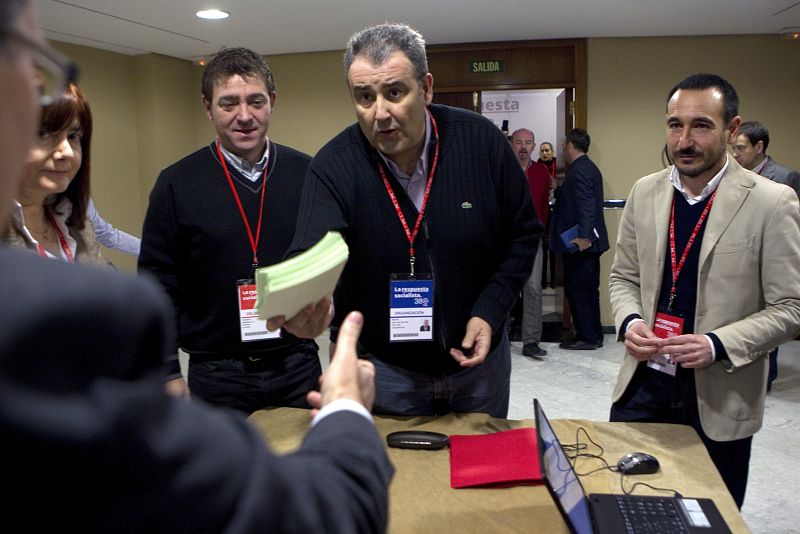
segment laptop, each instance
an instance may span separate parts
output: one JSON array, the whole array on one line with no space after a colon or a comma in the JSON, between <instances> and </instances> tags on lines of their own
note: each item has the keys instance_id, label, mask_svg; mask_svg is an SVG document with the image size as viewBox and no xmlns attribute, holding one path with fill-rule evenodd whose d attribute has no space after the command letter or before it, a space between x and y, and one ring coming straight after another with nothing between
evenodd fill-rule
<instances>
[{"instance_id":1,"label":"laptop","mask_svg":"<svg viewBox=\"0 0 800 534\"><path fill-rule=\"evenodd\" d=\"M711 499L602 494L592 494L587 497L580 481L549 422L538 400L534 399L535 420L541 471L547 486L572 532L576 534L587 534L663 532L712 534L731 532Z\"/></svg>"}]
</instances>

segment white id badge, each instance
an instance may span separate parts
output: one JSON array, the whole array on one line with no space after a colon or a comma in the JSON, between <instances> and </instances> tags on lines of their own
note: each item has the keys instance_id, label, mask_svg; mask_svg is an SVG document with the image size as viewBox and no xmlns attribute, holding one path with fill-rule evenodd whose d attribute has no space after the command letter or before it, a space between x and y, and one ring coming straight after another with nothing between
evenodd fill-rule
<instances>
[{"instance_id":1,"label":"white id badge","mask_svg":"<svg viewBox=\"0 0 800 534\"><path fill-rule=\"evenodd\" d=\"M242 342L247 342L268 339L281 338L281 332L280 328L275 331L271 332L267 329L266 320L259 320L255 306L257 295L256 285L254 280L238 280L237 285L240 329Z\"/></svg>"},{"instance_id":2,"label":"white id badge","mask_svg":"<svg viewBox=\"0 0 800 534\"><path fill-rule=\"evenodd\" d=\"M413 341L433 341L433 326L434 282L432 274L421 273L412 276L405 274L392 274L390 282L390 326L389 330L390 342Z\"/></svg>"}]
</instances>

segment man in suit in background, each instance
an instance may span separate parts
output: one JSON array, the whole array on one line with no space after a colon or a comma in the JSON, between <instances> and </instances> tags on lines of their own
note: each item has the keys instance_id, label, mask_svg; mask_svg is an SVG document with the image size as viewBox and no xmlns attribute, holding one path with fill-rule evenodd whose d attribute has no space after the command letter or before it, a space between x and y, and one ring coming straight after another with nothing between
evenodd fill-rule
<instances>
[{"instance_id":1,"label":"man in suit in background","mask_svg":"<svg viewBox=\"0 0 800 534\"><path fill-rule=\"evenodd\" d=\"M589 134L583 129L575 128L567 135L562 153L568 166L564 183L558 192L549 229L549 245L551 251L562 254L564 274L564 288L569 304L577 336L572 340L561 343L560 348L570 350L593 350L602 346L603 336L600 314L599 290L600 276L600 255L609 248L608 237L603 212L603 179L600 171L587 155L590 143ZM572 234L567 244L561 235L566 233Z\"/></svg>"},{"instance_id":2,"label":"man in suit in background","mask_svg":"<svg viewBox=\"0 0 800 534\"><path fill-rule=\"evenodd\" d=\"M748 121L741 124L738 135L733 143L733 156L743 168L748 169L777 183L785 184L792 188L800 197L800 173L778 164L775 160L766 154L770 139L769 132L763 124L753 121ZM778 348L777 347L769 353L769 369L767 381L767 391L771 391L772 383L777 377L778 372L777 363Z\"/></svg>"},{"instance_id":3,"label":"man in suit in background","mask_svg":"<svg viewBox=\"0 0 800 534\"><path fill-rule=\"evenodd\" d=\"M319 532L382 532L387 526L388 485L392 469L368 411L374 392L371 366L356 359L355 348L363 319L355 312L344 321L333 360L321 391L308 394L309 404L320 409L298 453L278 457L268 451L259 432L239 417L165 394L161 366L166 350L169 308L162 292L153 282L49 260L0 246L0 432L5 452L17 467L4 472L4 482L15 489L0 507L8 531L54 532L66 529L84 532L243 532L266 531ZM69 61L44 43L31 0L5 0L0 3L0 69L5 74L0 89L0 143L7 153L0 161L0 223L7 222L25 158L37 131L40 91L57 97L74 72ZM53 86L38 83L43 79L61 81Z\"/></svg>"},{"instance_id":4,"label":"man in suit in background","mask_svg":"<svg viewBox=\"0 0 800 534\"><path fill-rule=\"evenodd\" d=\"M686 424L696 429L739 508L743 505L746 489L752 436L761 426L764 409L768 350L795 337L800 329L800 205L794 192L741 168L727 153L726 145L735 139L740 122L737 91L725 80L713 74L696 74L675 85L667 97L667 146L673 166L635 182L623 212L610 279L610 298L620 341L624 339L627 350L613 395L611 421L639 421Z\"/></svg>"},{"instance_id":5,"label":"man in suit in background","mask_svg":"<svg viewBox=\"0 0 800 534\"><path fill-rule=\"evenodd\" d=\"M732 144L733 150L733 156L741 166L775 182L785 184L792 188L800 198L800 174L795 170L780 165L766 153L770 141L769 130L762 124L755 121L748 121L741 124L738 135Z\"/></svg>"}]
</instances>

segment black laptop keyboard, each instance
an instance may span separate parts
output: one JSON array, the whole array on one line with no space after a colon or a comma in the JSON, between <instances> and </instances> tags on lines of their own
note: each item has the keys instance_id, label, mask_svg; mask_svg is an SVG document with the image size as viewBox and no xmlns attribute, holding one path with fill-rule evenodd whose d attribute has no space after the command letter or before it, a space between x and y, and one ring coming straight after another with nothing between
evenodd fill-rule
<instances>
[{"instance_id":1,"label":"black laptop keyboard","mask_svg":"<svg viewBox=\"0 0 800 534\"><path fill-rule=\"evenodd\" d=\"M650 497L640 497L628 495L617 499L618 504L626 525L626 532L639 534L644 533L675 533L688 532L682 521L676 508L674 499L670 498Z\"/></svg>"}]
</instances>

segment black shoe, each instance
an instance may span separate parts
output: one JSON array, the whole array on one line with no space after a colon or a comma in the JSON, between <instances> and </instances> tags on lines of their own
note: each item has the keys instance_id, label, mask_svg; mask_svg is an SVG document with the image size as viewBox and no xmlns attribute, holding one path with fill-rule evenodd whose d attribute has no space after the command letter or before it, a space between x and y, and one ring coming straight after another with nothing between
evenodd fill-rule
<instances>
[{"instance_id":1,"label":"black shoe","mask_svg":"<svg viewBox=\"0 0 800 534\"><path fill-rule=\"evenodd\" d=\"M535 360L542 361L542 356L546 356L547 351L539 347L537 343L528 343L523 346L522 354Z\"/></svg>"},{"instance_id":2,"label":"black shoe","mask_svg":"<svg viewBox=\"0 0 800 534\"><path fill-rule=\"evenodd\" d=\"M575 341L560 343L559 348L567 350L595 350L599 346L595 343L591 343L585 342L581 340L573 340Z\"/></svg>"}]
</instances>

